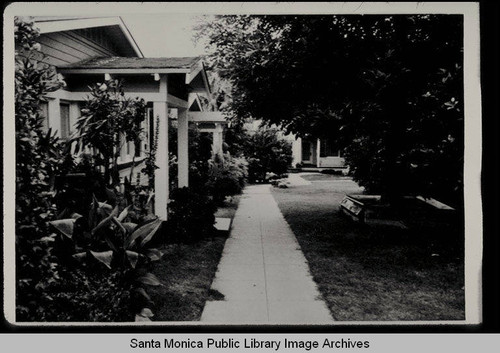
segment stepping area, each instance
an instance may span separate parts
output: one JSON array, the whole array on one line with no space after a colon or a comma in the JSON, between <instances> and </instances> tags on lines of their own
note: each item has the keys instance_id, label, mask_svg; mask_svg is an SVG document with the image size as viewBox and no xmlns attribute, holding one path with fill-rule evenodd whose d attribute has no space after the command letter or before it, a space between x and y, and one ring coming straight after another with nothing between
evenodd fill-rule
<instances>
[{"instance_id":1,"label":"stepping area","mask_svg":"<svg viewBox=\"0 0 500 353\"><path fill-rule=\"evenodd\" d=\"M218 324L322 324L334 322L310 274L307 262L294 235L271 194L269 185L254 185L246 188L242 197L232 225L231 235L226 242L212 288L224 295L224 300L207 301L201 318L202 322Z\"/></svg>"}]
</instances>

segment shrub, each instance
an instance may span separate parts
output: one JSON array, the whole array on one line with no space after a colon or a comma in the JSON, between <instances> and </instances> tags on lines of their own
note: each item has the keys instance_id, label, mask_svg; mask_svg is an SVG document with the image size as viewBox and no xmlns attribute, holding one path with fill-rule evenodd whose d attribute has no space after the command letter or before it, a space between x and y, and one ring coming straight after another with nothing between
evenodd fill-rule
<instances>
[{"instance_id":1,"label":"shrub","mask_svg":"<svg viewBox=\"0 0 500 353\"><path fill-rule=\"evenodd\" d=\"M36 40L39 34L38 30L33 27L33 22L15 17L15 28L16 59L15 68L15 117L16 139L16 250L16 278L17 282L16 299L16 319L28 321L44 320L49 313L43 303L51 299L49 288L59 281L57 260L53 255L53 237L49 235L46 222L54 217L56 211L51 190L52 181L58 170L61 162L60 151L61 147L56 138L51 135L51 131L44 132L42 128L43 120L41 113L41 105L44 95L62 86L54 72L47 64L43 63Z\"/></svg>"},{"instance_id":2,"label":"shrub","mask_svg":"<svg viewBox=\"0 0 500 353\"><path fill-rule=\"evenodd\" d=\"M118 140L116 135L125 132L129 140L140 139L140 122L144 117L144 101L121 99L120 82L113 81L92 90L96 99L88 102L84 116L79 121L82 144L97 148L104 157L84 158L77 164L70 155L70 143L64 148L50 132L44 132L41 105L46 94L63 86L53 69L44 63L36 40L38 32L31 23L15 17L16 55L15 80L16 163L16 321L73 320L112 321L125 316L122 305L130 301L130 289L141 295L141 284L156 285L160 281L138 267L162 256L160 252L144 247L150 240L161 222L154 220L139 227L125 221L129 207L118 214L119 208L110 206L122 202L113 191L106 188L109 178L99 178L96 162L108 169L110 158L117 159L109 153ZM74 266L74 259L87 259L89 263L80 268ZM140 320L147 320L148 312L136 307ZM110 200L110 203L99 203L92 196L94 191L103 199ZM61 209L60 216L69 218L54 220ZM52 233L49 224L58 231ZM57 174L61 177L54 183ZM52 189L56 185L57 195Z\"/></svg>"},{"instance_id":3,"label":"shrub","mask_svg":"<svg viewBox=\"0 0 500 353\"><path fill-rule=\"evenodd\" d=\"M156 217L153 213L152 200L153 202L154 192L151 187L137 184L133 185L125 177L124 190L124 198L121 202L125 205L129 205L128 210L127 221L139 224L146 222Z\"/></svg>"},{"instance_id":4,"label":"shrub","mask_svg":"<svg viewBox=\"0 0 500 353\"><path fill-rule=\"evenodd\" d=\"M124 97L123 82L119 80L109 80L104 83L98 83L90 87L91 97L86 101L82 110L82 115L78 120L76 124L78 132L73 139L79 142L76 149L77 154L80 148L88 147L96 149L102 157L102 166L104 170L104 179L106 184L119 185L118 165L117 161L122 147L126 141L133 141L137 144L142 138L141 122L146 118L146 104L143 98L132 99ZM148 170L154 169L154 159Z\"/></svg>"},{"instance_id":5,"label":"shrub","mask_svg":"<svg viewBox=\"0 0 500 353\"><path fill-rule=\"evenodd\" d=\"M50 314L45 317L47 321L59 322L63 321L68 322L105 322L134 321L134 310L135 304L132 297L133 293L132 287L129 282L125 281L121 271L108 272L94 269L77 268L70 271L64 271L61 276L62 280L59 284L52 289L53 294L51 301L47 301L46 306Z\"/></svg>"},{"instance_id":6,"label":"shrub","mask_svg":"<svg viewBox=\"0 0 500 353\"><path fill-rule=\"evenodd\" d=\"M232 196L241 193L244 186L246 178L248 174L247 166L248 164L245 159L241 157L239 158L233 157L226 153L223 157L215 156L214 159L209 162L209 169L207 187L208 191L212 196L217 204L221 204L227 196Z\"/></svg>"},{"instance_id":7,"label":"shrub","mask_svg":"<svg viewBox=\"0 0 500 353\"><path fill-rule=\"evenodd\" d=\"M274 173L279 176L286 173L292 161L292 150L291 143L287 141L279 135L279 130L273 128L261 127L251 135L244 147L244 153L247 158L248 164L248 178L249 182L266 181L266 173Z\"/></svg>"},{"instance_id":8,"label":"shrub","mask_svg":"<svg viewBox=\"0 0 500 353\"><path fill-rule=\"evenodd\" d=\"M107 187L105 180L101 172L98 168L99 163L96 161L96 157L90 154L82 154L77 158L72 160L71 166L68 166L66 172L59 175L55 178L55 202L59 211L58 219L63 218L74 213L83 214L87 212L94 195L100 200L106 201L109 204L115 206L117 199L115 191ZM68 154L67 159L72 158Z\"/></svg>"},{"instance_id":9,"label":"shrub","mask_svg":"<svg viewBox=\"0 0 500 353\"><path fill-rule=\"evenodd\" d=\"M159 260L163 254L157 249L151 248L149 244L162 224L161 220L155 218L141 224L136 224L129 221L129 212L133 205L128 206L121 210L119 205L113 207L94 198L89 210L84 215L74 214L69 218L49 222L59 234L60 252L60 258L66 260L66 267L70 273L74 268L75 261L82 264L82 267L96 274L107 273L111 276L117 271L121 274L115 279L123 283L119 285L114 279L108 279L118 291L115 295L126 295L122 290L134 289L137 293L141 293L144 300L144 305L149 305L148 296L143 287L145 285L161 285L158 279L146 270L150 263ZM135 308L135 314L139 316L144 307ZM96 291L95 295L106 295L101 291ZM88 298L93 298L90 293ZM147 320L143 317L141 321Z\"/></svg>"},{"instance_id":10,"label":"shrub","mask_svg":"<svg viewBox=\"0 0 500 353\"><path fill-rule=\"evenodd\" d=\"M154 187L154 180L155 170L159 168L156 164L156 154L158 145L159 129L155 129L154 135L149 149L147 152L144 163L145 167L140 171L148 176L148 181L150 188ZM155 126L159 126L159 116L157 116L155 122Z\"/></svg>"},{"instance_id":11,"label":"shrub","mask_svg":"<svg viewBox=\"0 0 500 353\"><path fill-rule=\"evenodd\" d=\"M196 189L183 187L173 190L170 196L171 200L169 203L169 216L167 226L168 241L175 243L190 243L213 236L215 232L214 224L215 220L214 214L216 210L216 206L206 193Z\"/></svg>"}]
</instances>

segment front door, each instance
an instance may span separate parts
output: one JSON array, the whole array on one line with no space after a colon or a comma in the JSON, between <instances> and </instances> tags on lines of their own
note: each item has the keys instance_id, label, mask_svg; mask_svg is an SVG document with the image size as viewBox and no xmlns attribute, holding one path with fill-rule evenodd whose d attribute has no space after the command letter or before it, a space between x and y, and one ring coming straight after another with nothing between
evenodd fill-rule
<instances>
[{"instance_id":1,"label":"front door","mask_svg":"<svg viewBox=\"0 0 500 353\"><path fill-rule=\"evenodd\" d=\"M315 144L314 144L310 141L306 141L302 140L302 163L310 164L314 164L314 160L315 154L314 156L315 148Z\"/></svg>"}]
</instances>

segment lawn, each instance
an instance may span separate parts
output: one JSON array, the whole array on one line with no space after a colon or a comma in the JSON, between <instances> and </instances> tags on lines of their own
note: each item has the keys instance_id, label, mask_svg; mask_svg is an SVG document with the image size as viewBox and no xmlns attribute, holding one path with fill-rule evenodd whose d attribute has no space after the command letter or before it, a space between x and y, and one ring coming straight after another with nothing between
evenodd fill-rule
<instances>
[{"instance_id":1,"label":"lawn","mask_svg":"<svg viewBox=\"0 0 500 353\"><path fill-rule=\"evenodd\" d=\"M216 236L216 237L191 244L175 244L167 246L167 252L160 261L156 263L152 272L165 284L161 287L150 288L149 292L155 304L153 310L154 314L153 321L198 321L201 316L205 303L213 294L210 289L224 246L226 236ZM234 217L240 197L239 195L234 197L216 212L216 217Z\"/></svg>"},{"instance_id":2,"label":"lawn","mask_svg":"<svg viewBox=\"0 0 500 353\"><path fill-rule=\"evenodd\" d=\"M410 230L383 228L370 228L353 222L339 213L339 204L346 193L362 192L354 183L342 177L326 175L319 178L304 176L312 181L311 185L291 187L287 189L273 188L273 195L296 236L309 263L312 274L334 318L340 321L376 321L463 320L465 315L464 305L464 294L463 235L459 224L440 228L426 227L425 222Z\"/></svg>"},{"instance_id":3,"label":"lawn","mask_svg":"<svg viewBox=\"0 0 500 353\"><path fill-rule=\"evenodd\" d=\"M321 173L309 173L301 175L302 178L309 181L322 181L341 180L350 180L350 177L340 175Z\"/></svg>"}]
</instances>

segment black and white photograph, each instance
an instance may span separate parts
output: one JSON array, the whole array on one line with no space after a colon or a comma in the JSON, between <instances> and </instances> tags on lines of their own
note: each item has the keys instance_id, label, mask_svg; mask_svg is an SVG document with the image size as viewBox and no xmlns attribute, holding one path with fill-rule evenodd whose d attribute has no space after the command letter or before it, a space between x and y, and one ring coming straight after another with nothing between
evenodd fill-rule
<instances>
[{"instance_id":1,"label":"black and white photograph","mask_svg":"<svg viewBox=\"0 0 500 353\"><path fill-rule=\"evenodd\" d=\"M14 3L4 11L4 150L4 316L13 326L98 324L151 326L156 325L333 327L337 325L451 325L482 323L481 107L479 57L479 12L477 3L269 3L260 4L120 3L34 3Z\"/></svg>"}]
</instances>

